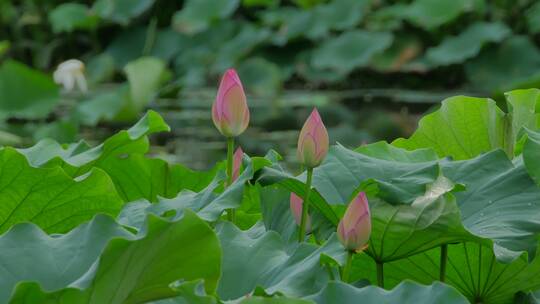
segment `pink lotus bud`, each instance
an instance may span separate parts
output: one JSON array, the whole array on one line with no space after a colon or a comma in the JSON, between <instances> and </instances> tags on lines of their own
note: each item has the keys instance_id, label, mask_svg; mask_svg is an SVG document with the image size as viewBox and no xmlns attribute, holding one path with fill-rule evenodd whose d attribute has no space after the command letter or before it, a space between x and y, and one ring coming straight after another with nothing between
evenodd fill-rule
<instances>
[{"instance_id":1,"label":"pink lotus bud","mask_svg":"<svg viewBox=\"0 0 540 304\"><path fill-rule=\"evenodd\" d=\"M243 151L240 147L238 147L234 154L233 159L233 172L232 176L233 183L239 176L244 152Z\"/></svg>"},{"instance_id":2,"label":"pink lotus bud","mask_svg":"<svg viewBox=\"0 0 540 304\"><path fill-rule=\"evenodd\" d=\"M342 244L347 250L356 251L361 251L367 247L367 243L370 237L371 231L371 221L369 207L367 198L364 192L360 192L349 205L343 217L339 223L337 231L338 238Z\"/></svg>"},{"instance_id":3,"label":"pink lotus bud","mask_svg":"<svg viewBox=\"0 0 540 304\"><path fill-rule=\"evenodd\" d=\"M290 208L292 212L294 218L298 226L300 226L301 222L302 213L303 207L303 199L296 195L295 193L291 192L290 199ZM311 231L311 219L309 215L308 214L306 225L306 233L312 232Z\"/></svg>"},{"instance_id":4,"label":"pink lotus bud","mask_svg":"<svg viewBox=\"0 0 540 304\"><path fill-rule=\"evenodd\" d=\"M327 131L317 110L314 109L304 124L299 136L298 142L297 155L300 163L309 168L317 167L324 160L329 148L329 140Z\"/></svg>"},{"instance_id":5,"label":"pink lotus bud","mask_svg":"<svg viewBox=\"0 0 540 304\"><path fill-rule=\"evenodd\" d=\"M234 137L239 135L244 132L248 125L250 116L245 94L240 80L235 70L233 68L226 71L221 80L216 99L212 107L212 119L217 129L226 137Z\"/></svg>"}]
</instances>

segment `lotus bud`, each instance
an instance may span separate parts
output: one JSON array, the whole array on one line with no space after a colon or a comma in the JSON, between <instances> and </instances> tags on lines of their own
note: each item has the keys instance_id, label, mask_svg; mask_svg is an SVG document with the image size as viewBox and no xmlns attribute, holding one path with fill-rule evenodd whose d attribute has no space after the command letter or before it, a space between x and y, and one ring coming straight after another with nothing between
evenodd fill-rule
<instances>
[{"instance_id":1,"label":"lotus bud","mask_svg":"<svg viewBox=\"0 0 540 304\"><path fill-rule=\"evenodd\" d=\"M243 155L244 154L243 150L239 147L238 147L234 154L233 159L233 168L232 181L234 182L239 176L242 163Z\"/></svg>"},{"instance_id":2,"label":"lotus bud","mask_svg":"<svg viewBox=\"0 0 540 304\"><path fill-rule=\"evenodd\" d=\"M291 192L290 199L290 208L294 218L297 225L300 226L301 222L302 213L303 207L303 199L296 195L295 193ZM310 233L311 231L311 220L308 214L306 225L306 233Z\"/></svg>"},{"instance_id":3,"label":"lotus bud","mask_svg":"<svg viewBox=\"0 0 540 304\"><path fill-rule=\"evenodd\" d=\"M304 124L299 136L298 143L297 156L301 164L309 168L313 168L319 166L327 154L329 147L329 139L327 131L317 110L314 109Z\"/></svg>"},{"instance_id":4,"label":"lotus bud","mask_svg":"<svg viewBox=\"0 0 540 304\"><path fill-rule=\"evenodd\" d=\"M367 198L364 192L360 192L349 205L343 217L339 223L337 231L338 239L347 250L352 251L361 251L365 249L371 233L371 221L369 207Z\"/></svg>"},{"instance_id":5,"label":"lotus bud","mask_svg":"<svg viewBox=\"0 0 540 304\"><path fill-rule=\"evenodd\" d=\"M245 94L239 77L234 69L230 69L226 71L221 80L216 99L212 107L212 119L217 129L226 137L235 137L244 132L248 125L250 116Z\"/></svg>"}]
</instances>

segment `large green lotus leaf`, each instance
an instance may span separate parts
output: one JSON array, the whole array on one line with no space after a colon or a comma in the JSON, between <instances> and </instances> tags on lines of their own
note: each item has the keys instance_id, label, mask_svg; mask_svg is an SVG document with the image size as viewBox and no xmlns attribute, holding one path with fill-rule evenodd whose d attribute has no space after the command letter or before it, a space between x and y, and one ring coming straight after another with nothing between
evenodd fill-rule
<instances>
[{"instance_id":1,"label":"large green lotus leaf","mask_svg":"<svg viewBox=\"0 0 540 304\"><path fill-rule=\"evenodd\" d=\"M435 66L455 64L463 62L478 55L482 47L489 42L500 42L511 34L510 30L505 24L497 22L496 23L478 22L471 25L461 33L459 35L445 38L441 44L435 47L429 48L426 53L426 59L430 64Z\"/></svg>"},{"instance_id":2,"label":"large green lotus leaf","mask_svg":"<svg viewBox=\"0 0 540 304\"><path fill-rule=\"evenodd\" d=\"M421 148L433 148L440 157L451 156L455 159L467 159L495 149L505 147L505 126L504 113L497 106L495 102L489 99L460 96L456 96L444 100L439 110L425 116L420 120L418 128L410 138L406 139L401 138L394 141L393 145L410 150Z\"/></svg>"},{"instance_id":3,"label":"large green lotus leaf","mask_svg":"<svg viewBox=\"0 0 540 304\"><path fill-rule=\"evenodd\" d=\"M0 67L0 117L42 118L47 116L53 109L59 101L59 91L58 86L52 81L51 77L15 61L7 60Z\"/></svg>"},{"instance_id":4,"label":"large green lotus leaf","mask_svg":"<svg viewBox=\"0 0 540 304\"><path fill-rule=\"evenodd\" d=\"M527 10L525 14L526 20L527 20L527 24L531 33L536 34L540 32L540 3L537 2L529 8Z\"/></svg>"},{"instance_id":5,"label":"large green lotus leaf","mask_svg":"<svg viewBox=\"0 0 540 304\"><path fill-rule=\"evenodd\" d=\"M199 191L208 185L216 173L216 168L209 171L194 171L180 164L172 165L163 160L149 158L143 155L149 150L149 144L147 136L153 133L169 130L169 127L155 111L149 111L140 121L128 130L121 131L109 138L103 143L93 148L88 147L84 142L63 146L52 140L43 140L34 146L26 149L19 149L28 159L31 164L36 167L54 167L61 166L69 174L73 176L79 176L86 173L92 168L99 168L105 171L111 177L120 196L127 202L143 198L152 201L156 201L158 196L171 198L176 196L181 189L188 189L194 191Z\"/></svg>"},{"instance_id":6,"label":"large green lotus leaf","mask_svg":"<svg viewBox=\"0 0 540 304\"><path fill-rule=\"evenodd\" d=\"M268 29L255 26L249 23L242 23L238 25L238 32L220 46L219 51L215 56L214 62L211 71L218 74L236 64L243 57L247 56L255 48L269 38L271 33Z\"/></svg>"},{"instance_id":7,"label":"large green lotus leaf","mask_svg":"<svg viewBox=\"0 0 540 304\"><path fill-rule=\"evenodd\" d=\"M431 285L427 286L420 285L409 281L402 282L393 289L389 291L374 286L370 286L359 288L337 281L331 282L323 289L315 295L306 298L312 300L318 304L332 304L336 303L345 304L354 304L358 303L360 298L362 303L394 304L392 303L413 304L469 304L468 300L462 295L454 289L437 281Z\"/></svg>"},{"instance_id":8,"label":"large green lotus leaf","mask_svg":"<svg viewBox=\"0 0 540 304\"><path fill-rule=\"evenodd\" d=\"M538 129L540 120L540 115L536 112L540 112L540 89L526 89L524 90L516 90L505 93L505 97L507 101L509 116L511 123L511 140L514 142L519 141L524 131L523 128ZM514 151L514 154L518 154L520 151Z\"/></svg>"},{"instance_id":9,"label":"large green lotus leaf","mask_svg":"<svg viewBox=\"0 0 540 304\"><path fill-rule=\"evenodd\" d=\"M419 163L428 161L437 160L438 157L434 150L430 148L417 149L410 151L395 147L383 141L361 146L355 149L355 151L367 156L384 160L408 163Z\"/></svg>"},{"instance_id":10,"label":"large green lotus leaf","mask_svg":"<svg viewBox=\"0 0 540 304\"><path fill-rule=\"evenodd\" d=\"M92 224L75 230L69 234L55 238L48 237L32 225L21 225L0 239L0 244L3 254L25 258L33 268L29 273L20 268L22 263L14 263L10 271L5 271L11 276L24 276L29 283L20 283L13 295L11 303L141 303L175 296L177 293L171 284L180 281L188 281L204 279L206 292L213 293L220 275L221 252L218 239L212 229L192 212L186 211L182 219L175 222L169 222L154 216L149 216L147 227L137 235L122 235L111 240L102 251L94 247L98 245L94 238L103 239L103 229ZM98 260L89 268L75 261L89 261L93 258ZM78 273L80 277L66 285L71 280L66 273ZM87 251L76 245L81 244L92 249ZM48 251L55 254L41 254ZM113 226L113 231L121 229ZM1 288L7 291L9 296L9 289ZM41 267L36 269L36 263Z\"/></svg>"},{"instance_id":11,"label":"large green lotus leaf","mask_svg":"<svg viewBox=\"0 0 540 304\"><path fill-rule=\"evenodd\" d=\"M262 288L266 294L280 293L292 297L299 297L315 293L323 287L328 280L328 274L321 265L321 255L326 255L342 262L345 255L343 248L335 237L331 237L322 247L313 244L303 243L289 246L276 232L271 231L267 232L259 226L245 232L240 231L237 227L225 221L216 228L223 252L222 275L218 289L218 295L223 300L237 299L249 294L257 288Z\"/></svg>"},{"instance_id":12,"label":"large green lotus leaf","mask_svg":"<svg viewBox=\"0 0 540 304\"><path fill-rule=\"evenodd\" d=\"M160 216L174 212L173 220L182 216L182 210L186 209L190 209L197 213L199 217L207 221L216 221L220 217L224 210L232 208L239 208L242 202L245 185L253 176L253 168L250 159L246 157L244 164L245 169L235 182L220 193L218 191L226 180L226 175L221 170L208 185L198 193L190 190L183 190L177 196L170 199L160 198L157 203L151 203L146 200L141 200L127 204L119 216L119 222L127 226L138 228L143 224L147 214L150 213Z\"/></svg>"},{"instance_id":13,"label":"large green lotus leaf","mask_svg":"<svg viewBox=\"0 0 540 304\"><path fill-rule=\"evenodd\" d=\"M339 36L326 40L317 48L314 51L311 58L311 65L317 69L328 69L343 74L347 74L356 68L368 66L373 56L383 51L391 45L393 38L392 33L382 32L370 32L358 30L354 30L345 32Z\"/></svg>"},{"instance_id":14,"label":"large green lotus leaf","mask_svg":"<svg viewBox=\"0 0 540 304\"><path fill-rule=\"evenodd\" d=\"M308 31L305 34L312 39L319 39L328 35L333 30L340 31L352 29L360 22L369 4L369 1L361 0L336 0L323 4L319 5L313 8L312 13L312 24Z\"/></svg>"},{"instance_id":15,"label":"large green lotus leaf","mask_svg":"<svg viewBox=\"0 0 540 304\"><path fill-rule=\"evenodd\" d=\"M68 233L58 237L51 237L34 225L28 223L15 225L10 231L0 237L0 258L2 262L0 282L0 301L6 303L16 285L20 282L40 282L43 289L52 290L63 288L78 280L91 268L109 241L115 237L132 238L131 233L124 229L108 216L98 215L92 221L82 224Z\"/></svg>"},{"instance_id":16,"label":"large green lotus leaf","mask_svg":"<svg viewBox=\"0 0 540 304\"><path fill-rule=\"evenodd\" d=\"M540 132L536 132L531 130L526 129L527 138L523 146L522 158L527 171L537 184L540 185Z\"/></svg>"},{"instance_id":17,"label":"large green lotus leaf","mask_svg":"<svg viewBox=\"0 0 540 304\"><path fill-rule=\"evenodd\" d=\"M537 274L540 269L540 259L536 258L530 265L525 253L513 262L505 264L498 261L490 247L476 243L467 242L458 244L448 245L448 255L446 277L445 282L453 286L457 289L473 303L491 303L495 304L512 303L515 293L522 291L537 290L540 285L540 279ZM440 253L437 248L402 260L384 264L385 287L395 286L405 278L414 280L424 284L428 284L439 279L439 269ZM358 269L365 269L361 262Z\"/></svg>"},{"instance_id":18,"label":"large green lotus leaf","mask_svg":"<svg viewBox=\"0 0 540 304\"><path fill-rule=\"evenodd\" d=\"M354 28L362 19L368 5L370 1L360 0L337 0L326 3L323 3L307 10L289 7L281 7L276 9L263 11L262 15L263 23L268 26L276 27L279 29L275 34L275 43L283 45L288 41L300 37L306 37L313 40L319 40L328 36L333 31L341 31Z\"/></svg>"},{"instance_id":19,"label":"large green lotus leaf","mask_svg":"<svg viewBox=\"0 0 540 304\"><path fill-rule=\"evenodd\" d=\"M85 173L95 164L112 157L117 157L124 154L137 153L143 154L148 151L149 145L147 135L154 133L165 131L170 131L169 127L158 113L153 111L149 111L130 129L121 131L107 139L105 142L91 149L86 143L82 142L65 146L61 145L54 141L46 139L29 148L17 150L25 155L32 166L39 167L47 167L62 166L69 175L77 176Z\"/></svg>"},{"instance_id":20,"label":"large green lotus leaf","mask_svg":"<svg viewBox=\"0 0 540 304\"><path fill-rule=\"evenodd\" d=\"M370 195L370 206L372 218L372 234L367 252L376 260L382 262L404 258L446 243L474 239L462 226L459 212L454 197L448 193L454 189L454 184L443 176L439 176L440 167L433 161L418 162L420 158L412 162L408 160L420 157L434 157L423 150L419 153L405 151L397 152L398 148L380 149L381 144L376 144L374 150L367 146L360 148L371 153L380 150L392 157L407 159L408 162L386 160L357 153L340 146L332 147L325 161L314 176L314 185L324 197L335 197L343 204L348 204L348 199L360 185L364 187L373 182L378 189Z\"/></svg>"},{"instance_id":21,"label":"large green lotus leaf","mask_svg":"<svg viewBox=\"0 0 540 304\"><path fill-rule=\"evenodd\" d=\"M461 223L460 214L453 195L447 193L455 187L449 180L441 176L436 182L429 186L425 194L419 197L411 204L389 204L380 200L370 199L370 207L372 223L372 232L367 253L375 260L382 263L405 258L410 256L444 244L474 239Z\"/></svg>"},{"instance_id":22,"label":"large green lotus leaf","mask_svg":"<svg viewBox=\"0 0 540 304\"><path fill-rule=\"evenodd\" d=\"M365 146L358 149L376 155L386 156L386 159L359 154L339 146L333 147L314 179L314 183L324 197L349 197L359 185L367 186L366 182L375 183L378 190L368 190L372 220L372 234L367 252L375 260L382 262L404 258L446 243L477 239L464 229L461 223L460 213L453 195L448 193L454 189L454 184L443 176L438 176L439 168L436 162L421 160L437 158L434 154L428 150L410 152L390 146L383 148L381 143ZM403 199L410 197L413 201L400 201L400 195L390 195L384 192L394 192L397 185L406 195L402 195ZM392 204L373 196L383 197L395 197ZM403 162L395 161L394 158L406 160ZM348 180L341 180L345 174ZM430 171L422 171L428 167ZM428 176L423 175L432 171ZM344 204L349 203L343 199ZM355 179L349 179L352 175Z\"/></svg>"},{"instance_id":23,"label":"large green lotus leaf","mask_svg":"<svg viewBox=\"0 0 540 304\"><path fill-rule=\"evenodd\" d=\"M33 222L49 233L57 232L61 233L69 230L92 217L97 213L104 213L114 215L118 213L123 203L114 189L114 185L106 173L99 169L93 169L85 175L75 179L69 176L60 168L35 168L29 165L25 157L12 148L7 147L0 150L0 232L5 232L16 223L27 222Z\"/></svg>"},{"instance_id":24,"label":"large green lotus leaf","mask_svg":"<svg viewBox=\"0 0 540 304\"><path fill-rule=\"evenodd\" d=\"M534 257L537 244L537 236L540 230L540 189L531 178L522 163L513 164L502 150L497 150L469 160L452 162L448 161L442 161L443 174L456 183L463 184L467 190L455 193L463 224L474 235L494 240L494 252L498 259L505 261L511 261L520 255L522 251L527 251Z\"/></svg>"},{"instance_id":25,"label":"large green lotus leaf","mask_svg":"<svg viewBox=\"0 0 540 304\"><path fill-rule=\"evenodd\" d=\"M459 211L451 211L460 214L463 225L473 236L494 240L494 252L499 260L510 261L516 258L525 250L533 255L536 248L536 236L540 231L540 203L540 189L529 176L522 163L513 164L502 150L496 150L469 160L458 161L442 160L440 166L442 175L454 183L464 185L464 191L454 193ZM346 198L362 184L366 186L366 180L374 180L379 192L374 194L380 198L388 197L383 193L391 190L399 184L392 181L400 176L399 168L405 164L424 168L435 165L439 168L436 162L431 161L410 163L393 162L367 156L338 146L331 149L329 154L314 176L314 184L323 197ZM410 169L404 184L400 185L404 193L415 193L415 199L438 184L444 186L435 180L426 179L425 172ZM459 221L447 221L449 231L458 228ZM381 158L388 158L394 156L381 149ZM375 218L383 215L374 209L371 215ZM398 199L394 207L404 208ZM386 168L386 173L381 175L382 168ZM389 222L382 218L381 223ZM412 155L416 152L404 152ZM410 224L403 227L410 229ZM444 206L449 209L448 202ZM393 187L383 187L389 184ZM363 150L370 150L365 146ZM403 178L396 181L403 182ZM369 172L370 167L374 173Z\"/></svg>"},{"instance_id":26,"label":"large green lotus leaf","mask_svg":"<svg viewBox=\"0 0 540 304\"><path fill-rule=\"evenodd\" d=\"M99 18L91 12L87 6L77 3L64 3L54 8L48 15L49 20L55 33L67 32L71 32L78 29L82 29L91 30L96 28L99 22Z\"/></svg>"},{"instance_id":27,"label":"large green lotus leaf","mask_svg":"<svg viewBox=\"0 0 540 304\"><path fill-rule=\"evenodd\" d=\"M104 170L112 179L119 194L124 201L128 202L140 199L145 199L153 202L157 201L159 197L174 198L180 190L186 189L194 191L199 191L207 186L214 177L219 168L217 167L208 171L194 171L180 164L172 165L161 159L153 159L136 153L106 158L93 165Z\"/></svg>"},{"instance_id":28,"label":"large green lotus leaf","mask_svg":"<svg viewBox=\"0 0 540 304\"><path fill-rule=\"evenodd\" d=\"M399 12L398 16L404 18L412 23L429 30L435 29L442 25L450 22L465 13L481 11L484 5L484 0L440 0L436 1L426 0L415 0L410 5L402 7Z\"/></svg>"},{"instance_id":29,"label":"large green lotus leaf","mask_svg":"<svg viewBox=\"0 0 540 304\"><path fill-rule=\"evenodd\" d=\"M540 51L528 37L524 36L513 36L502 43L499 47L488 48L484 51L476 58L466 63L465 67L467 78L474 87L481 90L489 90L493 92L502 92L517 88L524 88L537 87L540 82ZM497 62L497 64L492 63Z\"/></svg>"},{"instance_id":30,"label":"large green lotus leaf","mask_svg":"<svg viewBox=\"0 0 540 304\"><path fill-rule=\"evenodd\" d=\"M122 25L128 25L131 20L139 16L152 7L155 0L141 0L134 3L133 1L129 0L98 0L93 3L92 11L93 11L102 18L114 22L118 23Z\"/></svg>"},{"instance_id":31,"label":"large green lotus leaf","mask_svg":"<svg viewBox=\"0 0 540 304\"><path fill-rule=\"evenodd\" d=\"M280 46L286 45L288 41L302 37L303 37L307 34L311 33L311 27L313 27L320 32L326 26L319 26L314 24L314 10L303 10L291 7L280 7L278 8L261 12L261 17L263 24L269 27L273 27L279 29L274 35L273 39L273 43Z\"/></svg>"},{"instance_id":32,"label":"large green lotus leaf","mask_svg":"<svg viewBox=\"0 0 540 304\"><path fill-rule=\"evenodd\" d=\"M423 195L428 184L432 184L438 178L440 169L436 161L420 162L415 163L385 160L357 153L340 145L331 147L330 151L322 165L314 170L313 185L330 204L348 204L355 190L362 184L371 180L377 182L383 199L390 203L403 203L410 204L419 196Z\"/></svg>"},{"instance_id":33,"label":"large green lotus leaf","mask_svg":"<svg viewBox=\"0 0 540 304\"><path fill-rule=\"evenodd\" d=\"M295 9L287 8L270 12L270 14L277 14L276 18L274 18L274 22L279 21L281 30L277 35L285 35L288 40L299 36L303 36L313 40L321 39L328 36L333 30L340 31L351 29L361 21L369 1L361 0L357 1L347 0L337 0L318 5L309 10Z\"/></svg>"},{"instance_id":34,"label":"large green lotus leaf","mask_svg":"<svg viewBox=\"0 0 540 304\"><path fill-rule=\"evenodd\" d=\"M346 205L352 197L356 190L364 183L376 182L379 189L381 198L392 204L403 203L410 204L418 197L423 195L427 185L435 182L439 175L440 168L436 162L410 163L405 163L380 159L363 155L347 149L341 146L333 146L321 167L314 168L313 190L310 196L310 204L331 223L337 226L339 219L330 205ZM305 193L305 174L298 177L293 176L285 172L279 165L274 163L274 165L263 168L258 176L258 181L263 185L277 184L290 191L302 197Z\"/></svg>"},{"instance_id":35,"label":"large green lotus leaf","mask_svg":"<svg viewBox=\"0 0 540 304\"><path fill-rule=\"evenodd\" d=\"M222 1L216 2L212 0L189 0L184 3L183 9L174 14L172 22L172 26L177 30L183 33L192 34L196 34L204 31L209 28L213 21L229 18L239 6L240 1L238 0Z\"/></svg>"}]
</instances>

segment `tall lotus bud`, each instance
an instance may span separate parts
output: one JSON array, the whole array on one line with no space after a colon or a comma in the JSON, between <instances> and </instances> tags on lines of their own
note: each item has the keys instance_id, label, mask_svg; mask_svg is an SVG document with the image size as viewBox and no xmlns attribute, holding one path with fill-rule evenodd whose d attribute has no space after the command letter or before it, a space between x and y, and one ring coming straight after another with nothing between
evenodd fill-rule
<instances>
[{"instance_id":1,"label":"tall lotus bud","mask_svg":"<svg viewBox=\"0 0 540 304\"><path fill-rule=\"evenodd\" d=\"M329 148L329 139L327 131L317 110L314 109L304 124L299 136L298 143L297 156L301 164L309 168L317 167L324 160Z\"/></svg>"},{"instance_id":2,"label":"tall lotus bud","mask_svg":"<svg viewBox=\"0 0 540 304\"><path fill-rule=\"evenodd\" d=\"M296 195L295 193L291 192L290 199L290 208L294 218L297 225L300 226L301 222L302 213L303 207L303 199ZM308 214L306 225L306 233L312 232L311 231L311 220Z\"/></svg>"},{"instance_id":3,"label":"tall lotus bud","mask_svg":"<svg viewBox=\"0 0 540 304\"><path fill-rule=\"evenodd\" d=\"M226 137L235 137L244 132L248 125L250 116L245 94L239 77L234 69L230 69L226 71L221 80L216 99L212 107L212 119L217 129Z\"/></svg>"},{"instance_id":4,"label":"tall lotus bud","mask_svg":"<svg viewBox=\"0 0 540 304\"><path fill-rule=\"evenodd\" d=\"M233 159L233 168L232 181L234 182L239 176L242 163L243 155L244 154L243 150L239 147L238 147L234 154Z\"/></svg>"},{"instance_id":5,"label":"tall lotus bud","mask_svg":"<svg viewBox=\"0 0 540 304\"><path fill-rule=\"evenodd\" d=\"M339 223L337 231L338 238L342 244L347 250L354 251L360 251L366 248L371 232L371 221L369 207L367 198L364 192L360 192L349 205L343 217Z\"/></svg>"}]
</instances>

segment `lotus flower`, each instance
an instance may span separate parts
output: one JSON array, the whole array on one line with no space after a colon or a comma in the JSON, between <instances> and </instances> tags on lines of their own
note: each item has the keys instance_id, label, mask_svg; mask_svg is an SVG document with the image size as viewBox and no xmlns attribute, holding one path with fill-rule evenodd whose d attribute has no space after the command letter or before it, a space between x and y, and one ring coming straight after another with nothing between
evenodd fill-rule
<instances>
[{"instance_id":1,"label":"lotus flower","mask_svg":"<svg viewBox=\"0 0 540 304\"><path fill-rule=\"evenodd\" d=\"M369 207L367 198L364 192L360 192L349 205L343 217L339 223L337 231L337 234L340 241L345 248L350 251L361 251L367 247L367 243L370 237L371 231L371 221Z\"/></svg>"},{"instance_id":2,"label":"lotus flower","mask_svg":"<svg viewBox=\"0 0 540 304\"><path fill-rule=\"evenodd\" d=\"M244 152L243 151L240 147L238 147L234 154L233 159L233 166L232 179L233 183L239 176L242 162Z\"/></svg>"},{"instance_id":3,"label":"lotus flower","mask_svg":"<svg viewBox=\"0 0 540 304\"><path fill-rule=\"evenodd\" d=\"M291 192L290 199L290 208L292 212L294 218L298 226L302 225L301 224L301 220L303 207L303 199L296 195L295 193ZM311 220L308 214L306 225L306 233L312 232L311 231Z\"/></svg>"},{"instance_id":4,"label":"lotus flower","mask_svg":"<svg viewBox=\"0 0 540 304\"><path fill-rule=\"evenodd\" d=\"M212 107L212 119L217 129L226 137L235 137L244 132L248 125L250 116L245 94L240 80L235 70L233 68L226 71L221 80L216 99Z\"/></svg>"},{"instance_id":5,"label":"lotus flower","mask_svg":"<svg viewBox=\"0 0 540 304\"><path fill-rule=\"evenodd\" d=\"M297 155L300 163L309 168L317 167L324 159L328 151L329 145L329 140L327 131L317 110L314 109L304 124L299 136L298 142Z\"/></svg>"},{"instance_id":6,"label":"lotus flower","mask_svg":"<svg viewBox=\"0 0 540 304\"><path fill-rule=\"evenodd\" d=\"M61 63L57 68L53 74L54 82L62 85L65 90L69 92L74 90L76 86L81 92L87 92L87 84L86 79L84 75L84 70L85 68L84 63L79 60L75 59L71 59Z\"/></svg>"}]
</instances>

